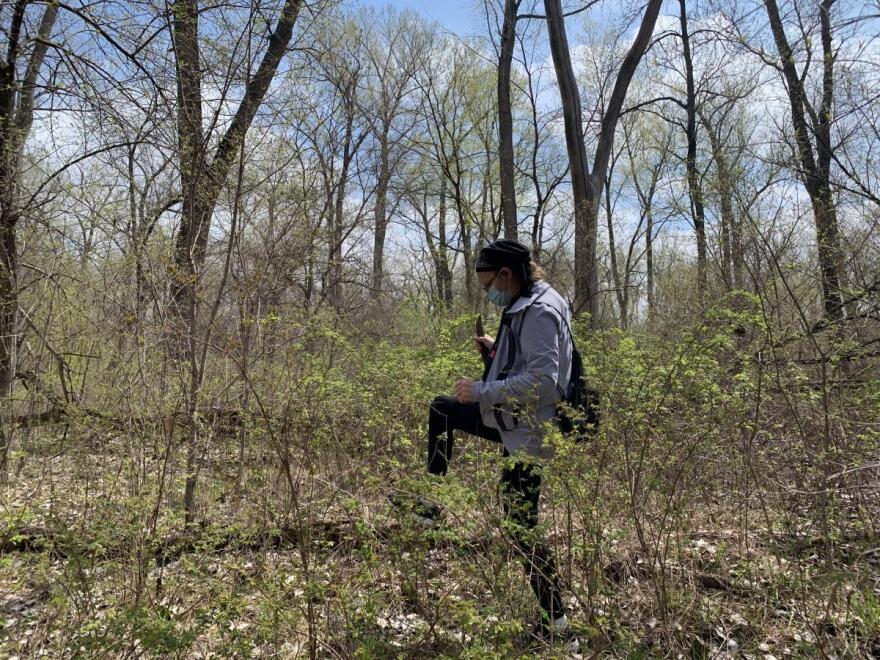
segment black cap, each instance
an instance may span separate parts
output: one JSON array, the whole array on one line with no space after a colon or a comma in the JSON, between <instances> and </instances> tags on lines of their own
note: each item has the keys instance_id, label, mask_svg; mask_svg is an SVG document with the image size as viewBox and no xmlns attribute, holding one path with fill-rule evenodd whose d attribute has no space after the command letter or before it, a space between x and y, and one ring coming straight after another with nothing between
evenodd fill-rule
<instances>
[{"instance_id":1,"label":"black cap","mask_svg":"<svg viewBox=\"0 0 880 660\"><path fill-rule=\"evenodd\" d=\"M476 272L487 271L497 271L504 267L514 268L528 264L530 260L530 251L523 244L511 239L498 239L490 243L481 249L477 259L475 268Z\"/></svg>"}]
</instances>

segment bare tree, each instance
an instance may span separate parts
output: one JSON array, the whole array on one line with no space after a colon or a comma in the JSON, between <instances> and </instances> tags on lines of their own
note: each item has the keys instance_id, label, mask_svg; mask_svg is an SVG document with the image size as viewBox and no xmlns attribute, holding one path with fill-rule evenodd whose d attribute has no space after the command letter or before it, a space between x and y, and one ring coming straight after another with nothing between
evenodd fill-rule
<instances>
[{"instance_id":1,"label":"bare tree","mask_svg":"<svg viewBox=\"0 0 880 660\"><path fill-rule=\"evenodd\" d=\"M672 154L673 131L664 119L646 115L642 117L636 116L634 122L624 122L625 145L628 173L639 204L639 220L630 243L625 274L628 283L630 269L639 258L631 261L634 248L644 224L645 289L647 309L647 321L650 328L656 318L656 297L654 243L660 224L657 220L657 198L661 182L667 171Z\"/></svg>"},{"instance_id":2,"label":"bare tree","mask_svg":"<svg viewBox=\"0 0 880 660\"><path fill-rule=\"evenodd\" d=\"M831 165L834 158L834 147L831 131L834 115L834 81L837 50L833 42L831 13L836 0L822 0L819 6L819 16L821 52L821 92L818 107L809 97L805 84L813 54L812 37L806 33L800 42L807 51L802 70L798 71L797 56L789 42L776 0L763 0L779 59L775 64L781 71L785 79L796 145L799 173L811 202L815 222L825 315L832 320L839 320L843 315L841 287L841 266L840 243L836 204L831 181Z\"/></svg>"},{"instance_id":3,"label":"bare tree","mask_svg":"<svg viewBox=\"0 0 880 660\"><path fill-rule=\"evenodd\" d=\"M178 111L178 140L182 201L181 225L177 237L175 256L174 295L178 313L184 324L185 354L189 364L189 379L187 397L187 417L191 419L187 455L187 471L184 500L187 523L191 523L194 515L198 429L196 414L204 372L198 358L196 325L198 302L197 289L202 275L213 213L220 193L244 142L246 135L291 40L302 0L286 0L276 27L268 40L263 58L253 77L248 77L243 97L234 116L210 158L203 120L203 102L199 18L201 10L197 0L177 0L172 7L172 23L177 83Z\"/></svg>"},{"instance_id":4,"label":"bare tree","mask_svg":"<svg viewBox=\"0 0 880 660\"><path fill-rule=\"evenodd\" d=\"M499 51L497 93L498 97L499 162L500 168L501 199L504 233L506 237L516 239L518 231L515 176L516 172L514 156L513 131L513 121L511 103L511 70L516 40L517 15L521 0L504 0L504 12Z\"/></svg>"},{"instance_id":5,"label":"bare tree","mask_svg":"<svg viewBox=\"0 0 880 660\"><path fill-rule=\"evenodd\" d=\"M680 16L680 34L686 83L686 95L685 99L687 150L686 161L688 187L697 246L697 270L698 294L702 302L706 293L707 283L707 252L704 203L701 178L697 166L697 126L696 119L698 111L694 79L694 72L688 23L686 0L679 0Z\"/></svg>"},{"instance_id":6,"label":"bare tree","mask_svg":"<svg viewBox=\"0 0 880 660\"><path fill-rule=\"evenodd\" d=\"M436 177L437 173L428 162L422 162L418 170L410 172L410 185L407 185L404 194L408 207L414 215L413 219L421 231L433 266L434 298L438 304L448 307L453 303L452 272L449 260L450 252L447 224L447 179L443 176ZM436 190L436 184L439 177L439 190ZM432 220L436 216L436 230Z\"/></svg>"},{"instance_id":7,"label":"bare tree","mask_svg":"<svg viewBox=\"0 0 880 660\"><path fill-rule=\"evenodd\" d=\"M364 97L364 86L368 65L366 58L363 26L348 16L341 23L323 26L313 61L315 84L302 90L312 98L303 99L310 115L299 128L318 162L318 171L323 187L323 207L320 214L327 249L326 264L321 273L321 295L337 310L342 309L346 276L346 241L361 223L364 210L372 198L366 191L355 204L356 210L347 208L352 190L360 173L363 148L374 128L367 115L375 110ZM383 173L380 168L379 178L390 177L390 169Z\"/></svg>"},{"instance_id":8,"label":"bare tree","mask_svg":"<svg viewBox=\"0 0 880 660\"><path fill-rule=\"evenodd\" d=\"M197 282L205 257L213 212L219 195L255 115L265 95L291 40L302 0L286 0L276 27L268 39L264 56L257 70L249 82L236 112L212 156L208 152L208 139L203 124L203 102L199 34L199 17L201 10L197 0L177 0L172 8L175 61L177 73L179 158L182 184L182 214L175 255L175 298L182 315L192 323L195 315Z\"/></svg>"},{"instance_id":9,"label":"bare tree","mask_svg":"<svg viewBox=\"0 0 880 660\"><path fill-rule=\"evenodd\" d=\"M493 71L484 66L474 66L470 49L462 43L445 43L437 47L450 46L435 62L425 62L421 87L423 96L422 111L426 136L422 145L438 164L448 185L446 189L455 211L458 228L457 250L462 254L465 283L465 298L470 306L476 304L476 294L473 261L476 248L475 233L485 231L482 222L483 214L474 210L473 179L484 181L490 163L484 162L478 164L473 158L476 143L485 149L485 138L491 131L485 126L490 123L496 110L486 99L485 92ZM480 187L475 192L486 193L485 187Z\"/></svg>"},{"instance_id":10,"label":"bare tree","mask_svg":"<svg viewBox=\"0 0 880 660\"><path fill-rule=\"evenodd\" d=\"M612 150L617 122L631 81L638 65L648 46L661 5L662 0L649 0L637 34L622 63L604 114L591 170L588 166L581 116L580 97L571 61L560 0L545 0L545 10L549 34L551 51L561 95L575 209L575 312L588 311L591 316L591 323L596 324L599 316L598 275L596 260L598 213L608 165Z\"/></svg>"},{"instance_id":11,"label":"bare tree","mask_svg":"<svg viewBox=\"0 0 880 660\"><path fill-rule=\"evenodd\" d=\"M710 107L703 105L698 109L698 114L708 137L716 173L716 185L720 209L721 231L721 267L722 279L727 289L742 289L744 285L744 253L742 225L735 208L735 190L738 183L736 169L745 148L745 139L736 144L730 144L737 129L736 121L731 119L731 115L737 107L740 96L720 97L721 102Z\"/></svg>"},{"instance_id":12,"label":"bare tree","mask_svg":"<svg viewBox=\"0 0 880 660\"><path fill-rule=\"evenodd\" d=\"M15 0L7 32L7 49L5 59L0 67L0 408L0 478L5 478L11 435L11 397L15 381L19 341L18 326L18 251L16 233L21 211L18 176L22 151L34 121L34 101L37 85L59 8L55 3L46 4L35 37L31 42L23 77L19 77L19 62L27 52L24 30L29 0Z\"/></svg>"},{"instance_id":13,"label":"bare tree","mask_svg":"<svg viewBox=\"0 0 880 660\"><path fill-rule=\"evenodd\" d=\"M375 99L365 114L370 123L374 138L377 143L379 164L377 173L374 209L374 238L371 295L376 298L383 288L385 241L389 219L387 209L389 186L394 169L392 165L400 163L404 156L406 132L411 128L415 114L405 109L404 100L413 93L413 83L421 52L428 41L413 14L385 14L371 35L366 50L367 67L370 71L370 93Z\"/></svg>"}]
</instances>

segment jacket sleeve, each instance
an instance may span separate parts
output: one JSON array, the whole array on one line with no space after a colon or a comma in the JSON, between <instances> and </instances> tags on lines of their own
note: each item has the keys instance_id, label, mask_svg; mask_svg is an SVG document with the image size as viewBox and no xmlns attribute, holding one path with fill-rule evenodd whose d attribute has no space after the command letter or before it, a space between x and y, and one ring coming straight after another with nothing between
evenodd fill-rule
<instances>
[{"instance_id":1,"label":"jacket sleeve","mask_svg":"<svg viewBox=\"0 0 880 660\"><path fill-rule=\"evenodd\" d=\"M503 403L510 400L526 403L550 397L556 387L559 370L559 323L552 311L543 306L534 306L528 310L519 340L524 362L524 370L504 380L475 383L475 397L482 403L492 405Z\"/></svg>"}]
</instances>

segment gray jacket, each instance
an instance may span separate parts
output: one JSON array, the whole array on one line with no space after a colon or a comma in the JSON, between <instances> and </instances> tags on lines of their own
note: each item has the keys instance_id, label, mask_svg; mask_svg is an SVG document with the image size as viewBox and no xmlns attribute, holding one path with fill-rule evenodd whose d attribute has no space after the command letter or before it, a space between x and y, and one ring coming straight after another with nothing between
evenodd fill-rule
<instances>
[{"instance_id":1,"label":"gray jacket","mask_svg":"<svg viewBox=\"0 0 880 660\"><path fill-rule=\"evenodd\" d=\"M556 415L556 405L562 398L570 379L572 359L572 341L570 335L570 313L568 303L547 283L540 281L534 284L531 295L518 298L504 313L502 327L493 347L495 355L484 381L475 383L475 395L479 402L482 419L487 426L498 429L505 447L511 453L521 450L540 458L548 458L552 452L542 445L542 424ZM513 359L505 378L504 370Z\"/></svg>"}]
</instances>

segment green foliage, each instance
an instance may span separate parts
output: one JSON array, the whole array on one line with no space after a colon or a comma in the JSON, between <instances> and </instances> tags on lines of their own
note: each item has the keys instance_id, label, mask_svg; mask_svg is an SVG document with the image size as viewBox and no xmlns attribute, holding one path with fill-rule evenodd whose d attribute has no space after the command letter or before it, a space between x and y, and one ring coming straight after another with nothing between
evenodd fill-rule
<instances>
[{"instance_id":1,"label":"green foliage","mask_svg":"<svg viewBox=\"0 0 880 660\"><path fill-rule=\"evenodd\" d=\"M3 511L4 537L15 541L37 530L46 540L23 573L20 558L0 564L0 576L17 575L17 588L46 594L38 607L44 622L33 639L61 654L187 657L205 645L220 657L266 654L303 655L324 644L342 657L516 657L524 654L518 637L536 612L515 553L508 544L495 486L501 465L497 446L459 436L450 476L440 480L423 474L427 407L433 396L449 392L456 377L478 377L482 367L472 342L474 314L435 318L409 307L381 323L403 328L394 340L385 332L352 332L332 316L295 320L273 312L258 320L266 349L251 359L245 382L232 362L210 364L201 398L222 409L234 408L248 392L250 406L231 433L199 417L199 534L166 567L155 560L166 539L182 532L183 430L165 439L158 420L181 403L177 384L161 391L127 362L133 422L126 433L88 413L77 416L68 440L33 434L22 478L38 484L35 457L70 452L53 466L52 484ZM756 300L741 295L736 305L722 301L700 321L669 337L575 326L588 382L602 394L602 425L594 438L578 445L549 425L546 441L556 452L544 471L543 529L554 547L569 591L576 624L596 649L609 648L629 657L656 657L671 649L698 657L715 655L734 609L748 620L734 633L744 650L761 643L761 627L785 627L795 606L811 621L823 607L845 608L844 600L826 597L853 582L852 615L835 640L790 642L793 650L867 643L877 635L876 597L863 584L857 551L852 579L822 567L823 541L836 550L872 533L872 503L844 496L817 497L842 460L876 452L880 382L832 394L810 386L815 375L794 360L766 359L770 332ZM387 508L384 497L391 486L437 499L445 508L444 524L428 532ZM861 411L850 435L823 436L826 405L833 419L844 408ZM87 396L111 401L111 387L96 378ZM4 651L15 641L17 623L6 618ZM695 577L718 578L717 595ZM760 589L766 609L750 596ZM843 341L834 351L852 351Z\"/></svg>"}]
</instances>

